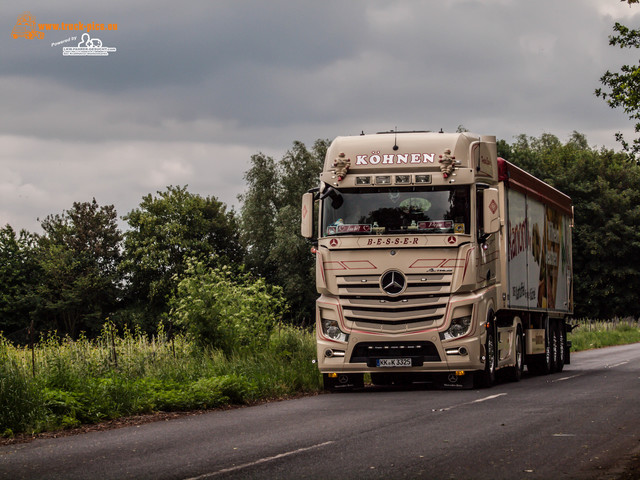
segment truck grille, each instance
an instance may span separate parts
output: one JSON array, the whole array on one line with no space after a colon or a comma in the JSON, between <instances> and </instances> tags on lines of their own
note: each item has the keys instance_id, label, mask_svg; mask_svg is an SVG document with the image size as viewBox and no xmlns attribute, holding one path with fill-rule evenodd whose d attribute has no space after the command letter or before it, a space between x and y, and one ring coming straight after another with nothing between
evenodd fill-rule
<instances>
[{"instance_id":1,"label":"truck grille","mask_svg":"<svg viewBox=\"0 0 640 480\"><path fill-rule=\"evenodd\" d=\"M381 290L379 275L337 276L338 294L345 319L353 323L354 327L378 331L398 332L406 330L435 326L443 320L449 299L452 275L439 273L406 274L407 288L399 296L390 296Z\"/></svg>"},{"instance_id":2,"label":"truck grille","mask_svg":"<svg viewBox=\"0 0 640 480\"><path fill-rule=\"evenodd\" d=\"M350 363L368 363L369 359L390 358L414 358L418 359L422 362L437 362L441 360L436 347L432 342L422 341L424 342L363 342L356 344L351 355Z\"/></svg>"}]
</instances>

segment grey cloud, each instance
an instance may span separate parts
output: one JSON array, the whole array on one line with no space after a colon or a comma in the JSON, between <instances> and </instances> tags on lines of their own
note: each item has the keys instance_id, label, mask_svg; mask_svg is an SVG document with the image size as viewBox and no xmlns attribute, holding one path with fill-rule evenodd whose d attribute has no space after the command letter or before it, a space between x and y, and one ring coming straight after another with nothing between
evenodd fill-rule
<instances>
[{"instance_id":1,"label":"grey cloud","mask_svg":"<svg viewBox=\"0 0 640 480\"><path fill-rule=\"evenodd\" d=\"M242 177L250 155L261 150L278 157L297 139L311 144L315 139L392 129L454 129L460 124L479 133L494 134L509 141L517 134L553 133L562 138L575 130L586 133L590 143L614 145L613 132L630 126L623 113L611 110L592 94L603 71L634 61L627 52L606 45L614 20L607 12L628 16L627 10L611 9L611 0L546 0L535 2L500 0L459 0L396 2L376 0L309 2L235 0L178 4L166 0L116 4L67 0L30 6L39 21L97 21L118 23L118 31L98 34L118 51L107 58L63 58L60 47L49 46L68 35L48 33L45 40L7 39L0 53L0 90L4 95L0 120L0 219L29 222L95 196L103 203L116 203L121 215L135 207L143 195L170 184L188 184L202 194L217 194L232 205L243 186ZM21 10L4 2L0 7L6 30L11 28ZM637 26L640 16L631 15L623 20Z\"/></svg>"}]
</instances>

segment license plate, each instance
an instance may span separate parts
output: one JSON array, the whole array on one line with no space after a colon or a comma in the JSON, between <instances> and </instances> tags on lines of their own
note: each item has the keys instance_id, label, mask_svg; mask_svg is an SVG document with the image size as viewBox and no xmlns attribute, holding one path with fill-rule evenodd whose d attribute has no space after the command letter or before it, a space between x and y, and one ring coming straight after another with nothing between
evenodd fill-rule
<instances>
[{"instance_id":1,"label":"license plate","mask_svg":"<svg viewBox=\"0 0 640 480\"><path fill-rule=\"evenodd\" d=\"M389 359L377 359L376 363L377 367L411 367L412 363L410 358L391 358Z\"/></svg>"}]
</instances>

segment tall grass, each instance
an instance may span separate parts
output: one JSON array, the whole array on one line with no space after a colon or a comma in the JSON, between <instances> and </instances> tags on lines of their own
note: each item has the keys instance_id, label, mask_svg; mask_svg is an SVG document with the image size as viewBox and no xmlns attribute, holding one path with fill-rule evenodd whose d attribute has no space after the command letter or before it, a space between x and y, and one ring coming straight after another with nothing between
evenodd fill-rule
<instances>
[{"instance_id":1,"label":"tall grass","mask_svg":"<svg viewBox=\"0 0 640 480\"><path fill-rule=\"evenodd\" d=\"M581 319L576 322L578 326L568 337L572 344L572 351L578 351L617 345L640 342L640 323L632 318L626 319L616 319L604 321L600 320L585 319Z\"/></svg>"},{"instance_id":2,"label":"tall grass","mask_svg":"<svg viewBox=\"0 0 640 480\"><path fill-rule=\"evenodd\" d=\"M50 335L35 345L33 351L26 347L14 346L0 335L0 435L7 436L25 432L32 433L71 427L136 414L209 408L275 398L321 390L321 376L312 361L316 356L313 333L291 327L281 327L272 332L266 346L259 351L239 350L227 355L217 350L202 349L182 335L169 338L161 329L156 336L150 337L139 332L124 331L117 335L112 325L107 324L98 338L73 340ZM579 327L571 333L572 351L576 351L626 343L640 342L640 328L636 320L594 321L578 320Z\"/></svg>"},{"instance_id":3,"label":"tall grass","mask_svg":"<svg viewBox=\"0 0 640 480\"><path fill-rule=\"evenodd\" d=\"M273 332L265 348L258 352L238 351L226 356L215 350L202 350L182 335L170 339L161 331L154 337L126 331L118 336L110 325L106 325L100 337L94 340L61 338L51 335L37 344L32 352L28 347L15 347L0 336L0 435L8 436L23 432L37 432L94 423L123 416L158 411L190 410L253 402L257 400L318 391L321 387L321 379L316 366L311 362L315 357L315 341L312 333L291 327L281 327Z\"/></svg>"},{"instance_id":4,"label":"tall grass","mask_svg":"<svg viewBox=\"0 0 640 480\"><path fill-rule=\"evenodd\" d=\"M13 348L4 338L0 337L0 434L7 435L12 435L14 431L20 432L25 431L33 425L38 425L41 419L46 415L46 411L41 393L43 386L40 379L33 377L30 370L24 360L24 352Z\"/></svg>"}]
</instances>

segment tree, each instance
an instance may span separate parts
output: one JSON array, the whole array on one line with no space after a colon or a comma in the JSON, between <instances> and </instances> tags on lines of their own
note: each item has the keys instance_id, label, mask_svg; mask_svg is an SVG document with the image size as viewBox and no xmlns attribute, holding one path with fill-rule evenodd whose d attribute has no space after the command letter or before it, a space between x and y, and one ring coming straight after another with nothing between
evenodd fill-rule
<instances>
[{"instance_id":1,"label":"tree","mask_svg":"<svg viewBox=\"0 0 640 480\"><path fill-rule=\"evenodd\" d=\"M295 141L292 148L277 163L271 158L260 154L252 156L252 167L244 174L248 184L247 192L239 197L242 202L241 215L243 238L247 251L246 263L250 270L270 282L283 287L284 294L290 307L288 320L299 325L311 321L315 311L315 260L309 251L309 245L300 235L300 204L303 193L318 184L319 176L329 144L329 140L317 140L310 151L302 142Z\"/></svg>"},{"instance_id":2,"label":"tree","mask_svg":"<svg viewBox=\"0 0 640 480\"><path fill-rule=\"evenodd\" d=\"M117 225L117 214L113 205L99 207L94 197L92 202L74 202L72 208L59 215L48 215L41 224L45 234L38 239L38 263L43 276L37 290L40 302L37 314L41 329L54 328L73 337L81 330L96 334L108 316L115 311L120 291L121 279L118 268L121 257L122 234Z\"/></svg>"},{"instance_id":3,"label":"tree","mask_svg":"<svg viewBox=\"0 0 640 480\"><path fill-rule=\"evenodd\" d=\"M37 303L37 298L34 292L38 284L40 273L36 254L37 236L24 230L17 234L9 224L0 230L0 286L0 330L14 340L26 340L26 335L16 338L11 337L12 333L23 329L25 334L30 324L31 317L30 313L34 310Z\"/></svg>"},{"instance_id":4,"label":"tree","mask_svg":"<svg viewBox=\"0 0 640 480\"><path fill-rule=\"evenodd\" d=\"M243 251L240 244L238 223L233 211L227 213L225 205L212 196L204 197L188 192L186 187L168 186L165 192L157 192L158 196L146 195L138 207L124 217L130 227L125 236L125 257L122 267L127 279L129 314L134 316L134 321L149 329L155 326L162 316L168 312L168 301L175 293L177 285L185 271L188 259L196 259L211 267L228 264L237 265L242 261Z\"/></svg>"},{"instance_id":5,"label":"tree","mask_svg":"<svg viewBox=\"0 0 640 480\"><path fill-rule=\"evenodd\" d=\"M634 261L640 254L640 167L627 161L626 156L605 150L583 155L578 158L572 171L574 179L567 175L561 175L555 185L571 195L574 202L576 215L574 233L575 290L577 311L578 315L602 318L640 316L640 307L637 301L637 292L640 288L640 272Z\"/></svg>"},{"instance_id":6,"label":"tree","mask_svg":"<svg viewBox=\"0 0 640 480\"><path fill-rule=\"evenodd\" d=\"M617 73L608 70L599 80L608 90L596 89L595 94L605 100L611 108L622 108L631 120L635 122L634 129L636 133L640 135L640 63L636 65L623 65ZM640 48L640 30L632 29L616 22L613 29L617 34L609 37L609 45L624 48ZM618 132L615 137L621 144L624 150L630 153L631 157L637 162L640 154L640 137L633 140L632 145L625 139L622 133ZM630 5L638 2L640 0L620 0Z\"/></svg>"},{"instance_id":7,"label":"tree","mask_svg":"<svg viewBox=\"0 0 640 480\"><path fill-rule=\"evenodd\" d=\"M248 191L238 198L242 202L241 213L241 236L242 242L246 249L245 263L250 270L265 278L269 281L273 281L278 264L269 258L269 253L275 241L275 220L280 204L280 178L277 165L273 158L260 153L251 157L251 168L246 172L244 177L248 185Z\"/></svg>"}]
</instances>

